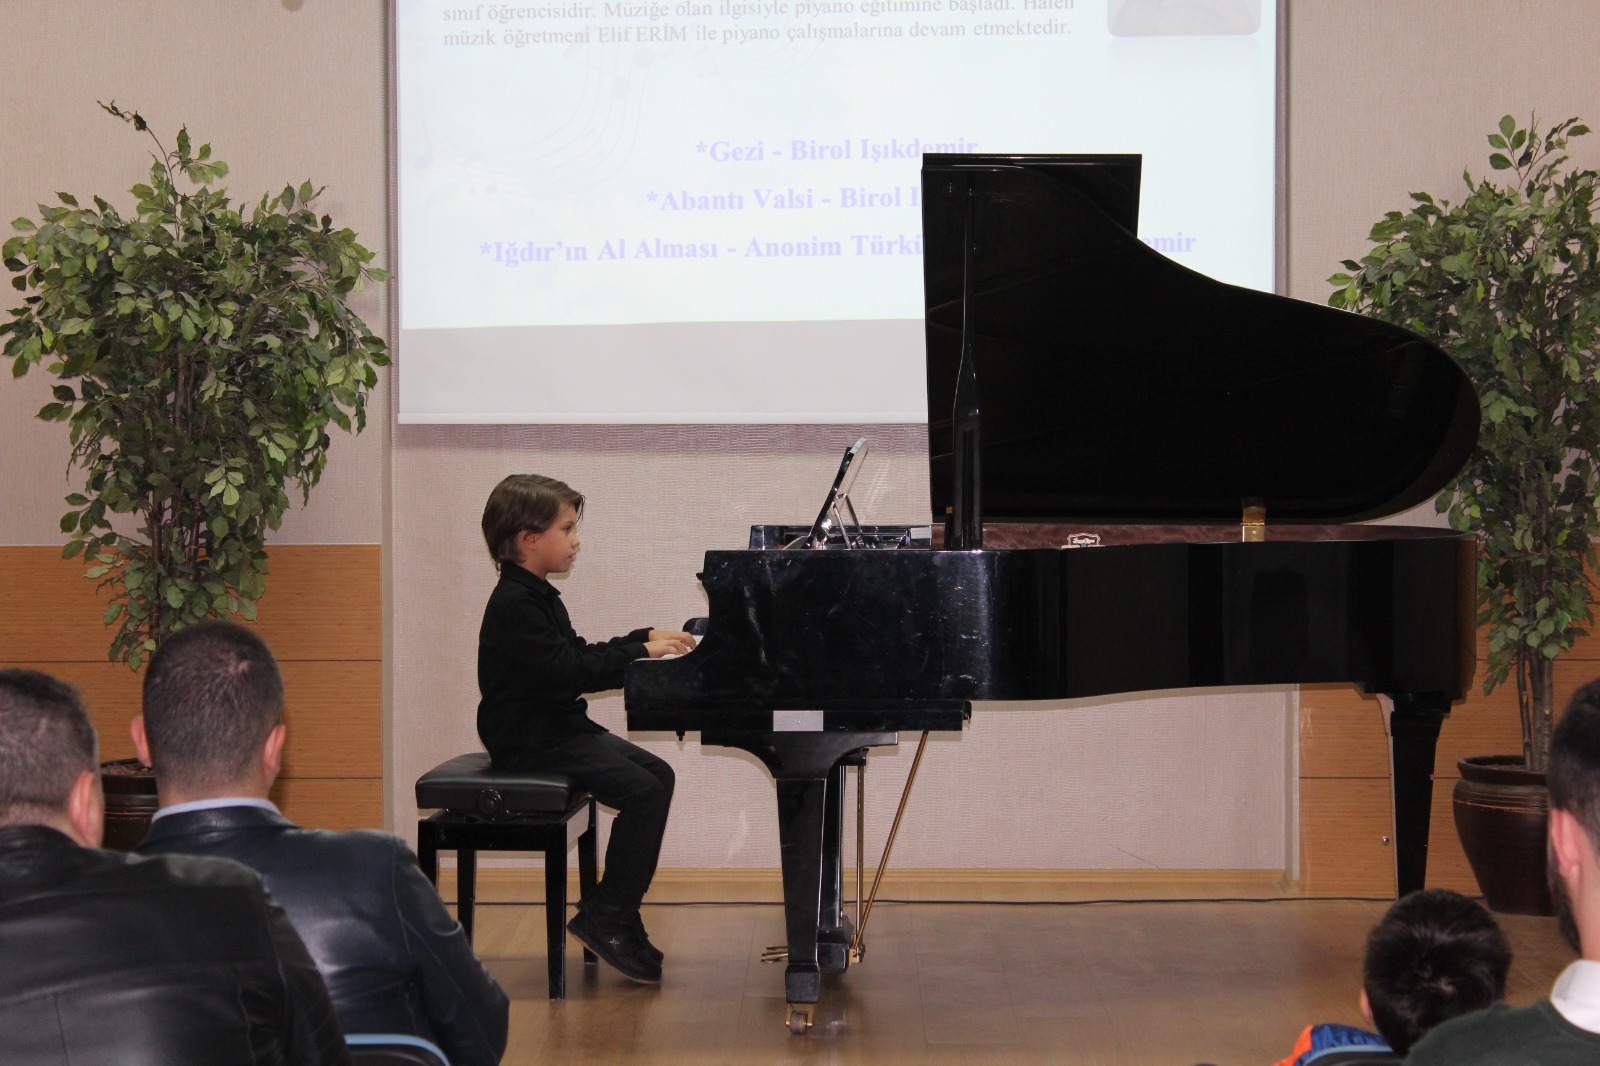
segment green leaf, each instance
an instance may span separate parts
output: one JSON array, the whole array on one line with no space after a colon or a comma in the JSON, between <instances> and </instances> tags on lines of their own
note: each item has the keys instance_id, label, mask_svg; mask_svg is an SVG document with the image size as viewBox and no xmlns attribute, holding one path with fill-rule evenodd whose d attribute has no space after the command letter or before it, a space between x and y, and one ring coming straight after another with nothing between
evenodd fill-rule
<instances>
[{"instance_id":1,"label":"green leaf","mask_svg":"<svg viewBox=\"0 0 1600 1066\"><path fill-rule=\"evenodd\" d=\"M170 584L166 586L164 597L168 605L175 609L182 607L185 600L184 592L176 585Z\"/></svg>"},{"instance_id":2,"label":"green leaf","mask_svg":"<svg viewBox=\"0 0 1600 1066\"><path fill-rule=\"evenodd\" d=\"M1500 153L1495 153L1490 155L1490 164L1493 169L1498 170L1504 170L1512 168L1511 160L1505 155Z\"/></svg>"}]
</instances>

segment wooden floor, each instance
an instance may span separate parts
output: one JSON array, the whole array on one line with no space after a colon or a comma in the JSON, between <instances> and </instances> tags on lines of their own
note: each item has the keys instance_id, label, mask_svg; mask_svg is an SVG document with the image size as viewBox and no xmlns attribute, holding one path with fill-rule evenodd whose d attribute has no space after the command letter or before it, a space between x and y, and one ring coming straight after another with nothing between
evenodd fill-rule
<instances>
[{"instance_id":1,"label":"wooden floor","mask_svg":"<svg viewBox=\"0 0 1600 1066\"><path fill-rule=\"evenodd\" d=\"M1286 1054L1300 1028L1311 1021L1361 1022L1356 1008L1363 938L1387 903L1321 900L1176 901L1005 903L880 903L869 919L866 959L841 977L826 978L816 1026L807 1037L787 1032L782 967L760 962L762 948L782 941L782 908L771 902L725 902L775 899L773 886L720 884L705 892L681 885L653 892L643 914L654 941L668 956L660 987L636 986L605 966L583 967L576 942L568 941L568 998L547 1000L542 906L519 904L480 904L476 940L480 953L513 1000L507 1063L954 1063L1265 1066ZM1516 952L1510 998L1520 1004L1541 997L1571 957L1548 919L1502 916ZM1099 898L1120 894L1102 884Z\"/></svg>"}]
</instances>

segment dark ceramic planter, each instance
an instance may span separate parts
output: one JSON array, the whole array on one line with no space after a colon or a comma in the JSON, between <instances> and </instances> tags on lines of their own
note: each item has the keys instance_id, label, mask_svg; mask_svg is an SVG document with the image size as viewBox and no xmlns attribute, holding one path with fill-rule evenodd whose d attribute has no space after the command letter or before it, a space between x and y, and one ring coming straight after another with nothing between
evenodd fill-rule
<instances>
[{"instance_id":1,"label":"dark ceramic planter","mask_svg":"<svg viewBox=\"0 0 1600 1066\"><path fill-rule=\"evenodd\" d=\"M1462 845L1488 907L1498 913L1551 915L1553 907L1546 877L1546 845L1549 803L1544 773L1525 769L1522 756L1486 756L1463 759L1457 764L1461 775L1453 794L1454 817Z\"/></svg>"},{"instance_id":2,"label":"dark ceramic planter","mask_svg":"<svg viewBox=\"0 0 1600 1066\"><path fill-rule=\"evenodd\" d=\"M101 778L105 799L104 837L102 847L130 852L142 841L159 806L154 773L136 759L112 760L101 764Z\"/></svg>"}]
</instances>

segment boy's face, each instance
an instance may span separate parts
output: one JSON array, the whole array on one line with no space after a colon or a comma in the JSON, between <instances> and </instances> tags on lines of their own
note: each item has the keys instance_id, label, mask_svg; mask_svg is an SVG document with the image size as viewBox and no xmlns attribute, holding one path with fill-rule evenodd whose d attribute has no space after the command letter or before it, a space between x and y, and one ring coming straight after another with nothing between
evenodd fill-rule
<instances>
[{"instance_id":1,"label":"boy's face","mask_svg":"<svg viewBox=\"0 0 1600 1066\"><path fill-rule=\"evenodd\" d=\"M577 512L571 504L564 504L549 528L540 533L522 532L518 538L519 565L543 579L552 574L567 573L571 568L580 548Z\"/></svg>"}]
</instances>

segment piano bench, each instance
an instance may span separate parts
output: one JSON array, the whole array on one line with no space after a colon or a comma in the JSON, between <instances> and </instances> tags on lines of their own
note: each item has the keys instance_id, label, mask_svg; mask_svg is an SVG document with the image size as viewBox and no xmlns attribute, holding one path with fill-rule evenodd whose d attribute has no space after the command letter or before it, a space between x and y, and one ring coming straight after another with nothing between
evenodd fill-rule
<instances>
[{"instance_id":1,"label":"piano bench","mask_svg":"<svg viewBox=\"0 0 1600 1066\"><path fill-rule=\"evenodd\" d=\"M487 753L469 753L442 763L420 777L414 786L418 809L436 809L434 814L419 819L417 854L423 872L437 886L438 852L454 850L457 855L457 914L469 942L472 937L477 852L483 851L540 851L544 852L549 999L564 999L568 847L577 844L581 893L589 893L596 883L596 811L593 799L567 776L554 773L497 771L491 768ZM584 963L597 963L595 954L584 948Z\"/></svg>"}]
</instances>

